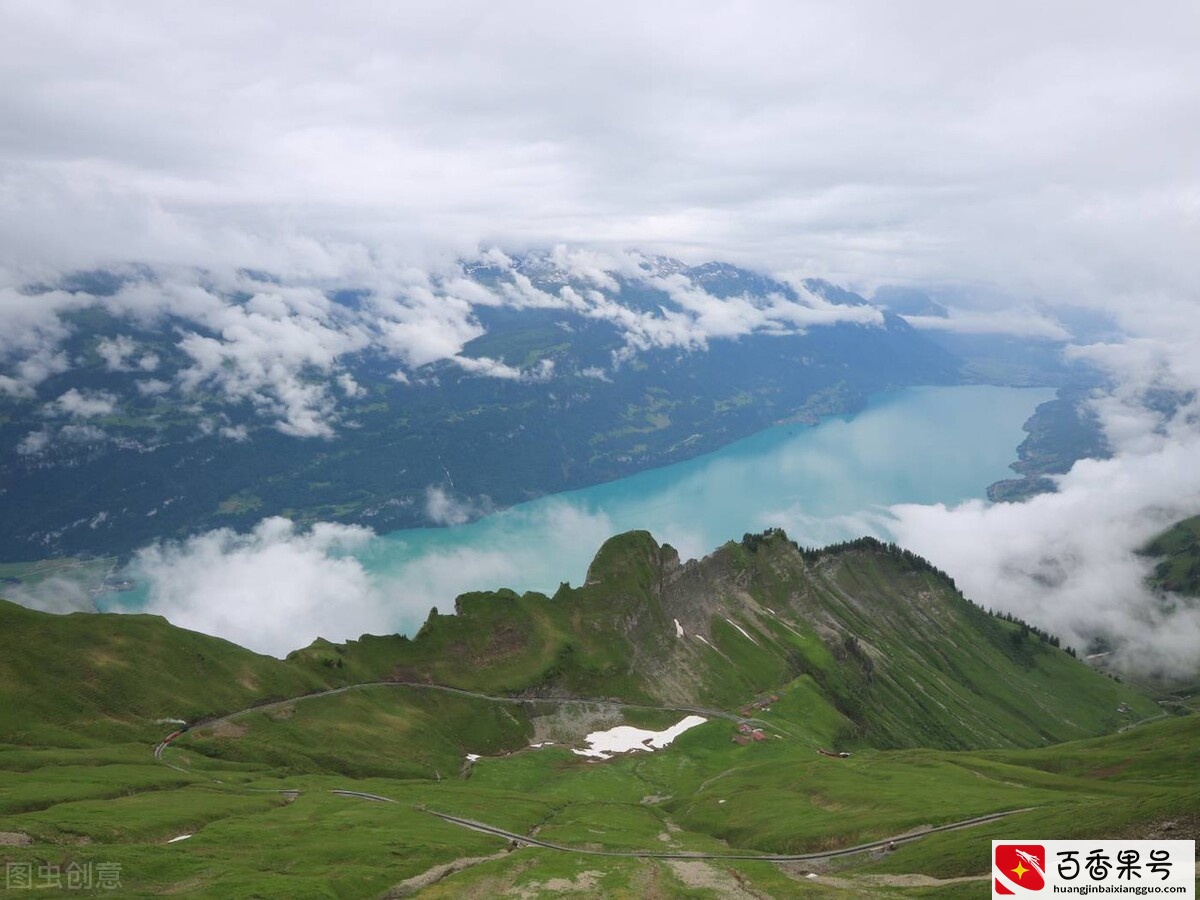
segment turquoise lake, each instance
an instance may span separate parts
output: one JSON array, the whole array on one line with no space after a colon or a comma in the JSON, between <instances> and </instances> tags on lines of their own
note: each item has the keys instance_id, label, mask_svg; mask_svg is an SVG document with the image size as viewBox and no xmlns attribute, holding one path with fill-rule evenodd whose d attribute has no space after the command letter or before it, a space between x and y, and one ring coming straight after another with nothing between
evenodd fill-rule
<instances>
[{"instance_id":1,"label":"turquoise lake","mask_svg":"<svg viewBox=\"0 0 1200 900\"><path fill-rule=\"evenodd\" d=\"M416 632L434 605L446 613L459 593L504 587L552 593L562 581L580 585L602 541L622 531L644 528L688 558L703 556L728 540L778 525L801 545L818 546L866 534L888 538L888 508L895 504L953 504L985 496L987 485L1008 476L1028 418L1053 390L965 386L907 389L876 396L858 415L828 418L815 426L777 426L698 458L580 490L549 496L459 526L408 530L373 536L365 529L334 527L340 538L324 544L280 519L263 525L273 535L209 533L166 551L166 563L133 565L137 589L100 598L100 608L116 611L146 610L163 614L176 624L228 638L262 652L282 654L318 636L340 641L366 633Z\"/></svg>"},{"instance_id":2,"label":"turquoise lake","mask_svg":"<svg viewBox=\"0 0 1200 900\"><path fill-rule=\"evenodd\" d=\"M1053 397L1053 390L967 386L913 388L875 396L866 409L854 416L831 417L814 426L776 426L707 455L612 482L538 499L461 526L397 531L380 537L357 555L368 571L404 592L409 603L422 597L444 605L460 591L501 587L552 592L562 580L580 584L601 541L629 529L648 529L659 541L673 544L684 558L702 556L729 539L780 525L801 545L820 545L872 532L886 537L886 507L900 503L955 503L984 496L989 483L1010 476L1023 425L1037 405Z\"/></svg>"}]
</instances>

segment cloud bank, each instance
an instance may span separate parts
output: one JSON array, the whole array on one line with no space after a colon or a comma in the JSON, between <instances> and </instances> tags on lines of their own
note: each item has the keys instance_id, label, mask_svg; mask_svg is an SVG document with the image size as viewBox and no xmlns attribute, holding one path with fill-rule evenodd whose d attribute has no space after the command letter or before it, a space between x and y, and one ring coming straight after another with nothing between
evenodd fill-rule
<instances>
[{"instance_id":1,"label":"cloud bank","mask_svg":"<svg viewBox=\"0 0 1200 900\"><path fill-rule=\"evenodd\" d=\"M1200 513L1200 365L1192 348L1200 345L1200 319L1193 304L1159 305L1152 315L1139 310L1117 311L1125 328L1135 336L1123 343L1075 347L1068 352L1104 367L1115 381L1112 391L1097 394L1092 403L1115 452L1111 460L1081 460L1066 475L1056 478L1058 491L1019 504L971 502L958 507L906 505L892 508L893 520L881 524L896 540L945 568L971 598L985 605L1017 614L1056 633L1082 651L1097 636L1118 648L1118 664L1138 673L1190 674L1200 670L1200 601L1152 594L1144 583L1153 563L1136 553L1151 538L1179 519Z\"/></svg>"},{"instance_id":2,"label":"cloud bank","mask_svg":"<svg viewBox=\"0 0 1200 900\"><path fill-rule=\"evenodd\" d=\"M303 533L285 518L265 519L248 535L220 529L178 543L153 545L138 552L130 568L148 587L146 611L162 614L181 627L219 635L250 648L279 655L308 643L315 635L327 635L335 639L371 630L383 621L384 602L378 588L350 552L370 542L373 533L362 527L320 524ZM296 644L298 622L302 622L306 639Z\"/></svg>"},{"instance_id":3,"label":"cloud bank","mask_svg":"<svg viewBox=\"0 0 1200 900\"><path fill-rule=\"evenodd\" d=\"M151 2L8 4L0 14L0 118L11 126L0 135L0 265L26 270L87 268L120 260L211 268L247 267L328 277L383 259L429 264L494 244L518 250L559 243L658 249L694 262L712 257L845 280L973 279L1079 299L1108 283L1180 287L1196 281L1198 113L1195 3L1166 0L1149 13L1118 2L1044 4L1022 0L998 10L933 0L910 3L761 3L747 8L691 3L527 4L517 13L484 3L330 6L303 2L168 8Z\"/></svg>"},{"instance_id":4,"label":"cloud bank","mask_svg":"<svg viewBox=\"0 0 1200 900\"><path fill-rule=\"evenodd\" d=\"M465 352L467 343L486 334L479 310L499 308L559 310L564 316L603 321L613 326L624 343L611 362L615 367L641 352L658 349L702 351L712 342L758 333L781 334L845 322L869 326L882 324L882 313L868 306L840 306L778 282L770 293L714 296L681 264L670 274L659 271L663 261L632 252L609 254L561 245L514 260L495 249L430 270L408 267L396 272L368 266L322 282L243 271L154 270L124 267L91 278L104 282L87 290L15 289L0 297L20 330L0 342L0 392L16 400L37 400L45 379L88 367L88 351L71 359L64 342L79 333L70 316L84 310L104 311L121 327L136 328L160 353L127 334L90 338L89 350L108 373L155 376L128 381L130 398L161 397L181 403L203 402L252 410L263 423L296 438L334 438L349 406L369 395L352 370L366 358L382 359L395 368L394 379L409 383L421 368L448 362L467 375L531 383L552 381L558 374L554 359L541 359L524 368ZM121 399L109 391L86 391L73 387L43 405L45 415L90 418L117 413ZM53 441L28 434L21 446L24 456L39 452ZM631 303L625 291L660 299L657 305ZM485 281L470 276L481 266L488 268ZM222 410L206 408L219 421Z\"/></svg>"},{"instance_id":5,"label":"cloud bank","mask_svg":"<svg viewBox=\"0 0 1200 900\"><path fill-rule=\"evenodd\" d=\"M571 577L580 579L591 556L613 529L605 515L583 512L561 503L542 509L536 517L473 547L438 545L405 547L361 527L323 523L306 530L283 518L265 519L248 534L219 529L181 541L158 543L137 553L129 570L146 588L146 611L161 614L177 625L226 638L254 650L281 657L320 636L338 642L369 634L414 633L434 606L450 612L454 598L465 591L509 587L552 591L563 578L563 562L580 570Z\"/></svg>"},{"instance_id":6,"label":"cloud bank","mask_svg":"<svg viewBox=\"0 0 1200 900\"><path fill-rule=\"evenodd\" d=\"M1200 605L1166 601L1147 590L1144 581L1153 565L1135 551L1173 522L1200 509L1200 477L1195 469L1200 442L1188 441L1142 456L1121 456L1111 460L1082 462L1059 481L1059 493L1043 495L1022 504L987 505L977 500L958 507L904 505L892 509L896 521L884 524L897 541L946 569L971 599L998 610L1012 612L1057 634L1082 653L1097 636L1120 648L1121 664L1138 672L1192 672L1200 668Z\"/></svg>"}]
</instances>

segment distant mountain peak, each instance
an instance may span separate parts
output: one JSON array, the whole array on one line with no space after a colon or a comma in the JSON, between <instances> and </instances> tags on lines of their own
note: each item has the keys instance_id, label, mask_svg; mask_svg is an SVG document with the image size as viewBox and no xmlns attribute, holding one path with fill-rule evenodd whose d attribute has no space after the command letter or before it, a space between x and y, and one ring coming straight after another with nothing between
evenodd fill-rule
<instances>
[{"instance_id":1,"label":"distant mountain peak","mask_svg":"<svg viewBox=\"0 0 1200 900\"><path fill-rule=\"evenodd\" d=\"M687 274L689 268L687 264L675 258L661 255L643 257L640 268L649 275L657 277L663 277L680 274Z\"/></svg>"},{"instance_id":2,"label":"distant mountain peak","mask_svg":"<svg viewBox=\"0 0 1200 900\"><path fill-rule=\"evenodd\" d=\"M831 303L839 305L858 306L870 305L868 300L856 293L836 285L824 279L816 278L807 278L802 282L804 287L812 293Z\"/></svg>"}]
</instances>

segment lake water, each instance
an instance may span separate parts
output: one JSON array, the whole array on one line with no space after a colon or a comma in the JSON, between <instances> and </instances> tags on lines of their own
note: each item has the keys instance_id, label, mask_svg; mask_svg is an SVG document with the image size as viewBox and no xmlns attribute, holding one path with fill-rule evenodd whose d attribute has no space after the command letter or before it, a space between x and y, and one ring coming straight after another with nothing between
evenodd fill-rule
<instances>
[{"instance_id":1,"label":"lake water","mask_svg":"<svg viewBox=\"0 0 1200 900\"><path fill-rule=\"evenodd\" d=\"M525 503L468 524L447 528L402 530L385 535L357 555L369 572L418 596L444 603L463 590L501 587L553 591L562 580L580 584L601 541L629 529L648 529L659 541L673 544L685 559L706 554L724 542L772 526L783 526L801 545L821 545L880 530L881 514L888 505L903 503L955 503L984 496L989 483L1012 475L1008 468L1024 435L1022 426L1037 405L1053 397L1053 390L969 386L912 388L876 396L865 410L854 416L828 418L816 426L777 426L707 455L612 482Z\"/></svg>"},{"instance_id":2,"label":"lake water","mask_svg":"<svg viewBox=\"0 0 1200 900\"><path fill-rule=\"evenodd\" d=\"M599 546L612 535L632 529L648 529L659 541L673 544L685 559L705 555L728 540L781 525L801 545L818 546L864 534L887 537L887 507L902 503L956 503L985 495L987 485L1008 475L1025 421L1052 390L971 386L909 389L877 396L859 415L828 418L816 426L792 425L772 428L700 458L641 473L614 482L539 499L460 526L405 530L369 538L357 531L345 546L336 546L271 525L273 537L216 533L196 538L168 553L170 564L135 567L136 590L99 598L98 606L111 611L150 610L186 627L225 637L252 649L281 655L321 635L336 641L367 633L416 632L433 605L447 612L459 593L503 587L552 593L561 582L581 583Z\"/></svg>"}]
</instances>

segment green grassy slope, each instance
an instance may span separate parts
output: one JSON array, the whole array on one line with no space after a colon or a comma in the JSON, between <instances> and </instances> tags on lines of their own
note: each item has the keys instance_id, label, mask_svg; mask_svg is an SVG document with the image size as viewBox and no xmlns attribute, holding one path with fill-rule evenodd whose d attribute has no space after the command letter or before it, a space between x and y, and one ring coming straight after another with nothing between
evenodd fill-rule
<instances>
[{"instance_id":1,"label":"green grassy slope","mask_svg":"<svg viewBox=\"0 0 1200 900\"><path fill-rule=\"evenodd\" d=\"M254 653L223 640L177 628L161 617L146 615L46 614L0 600L0 741L62 745L85 736L128 739L133 735L160 736L163 726L154 724L154 719L176 718L188 721L250 705L263 698L293 696L319 688L325 683L318 675Z\"/></svg>"},{"instance_id":2,"label":"green grassy slope","mask_svg":"<svg viewBox=\"0 0 1200 900\"><path fill-rule=\"evenodd\" d=\"M1150 581L1158 589L1200 598L1200 514L1177 523L1150 542L1142 551L1144 555L1159 559Z\"/></svg>"},{"instance_id":3,"label":"green grassy slope","mask_svg":"<svg viewBox=\"0 0 1200 900\"><path fill-rule=\"evenodd\" d=\"M27 738L56 731L112 737L161 718L187 721L336 686L380 680L438 683L490 694L608 698L659 705L706 705L734 710L805 675L837 725L828 739L856 746L933 746L949 748L1028 746L1100 734L1157 711L1148 701L1109 678L1102 677L1022 626L993 617L962 598L948 578L912 555L867 539L822 551L802 551L778 531L727 544L705 559L681 564L675 551L644 532L630 532L605 542L581 587L562 586L553 598L504 590L458 597L453 615L432 614L416 637L367 637L339 646L322 640L279 661L144 615L47 615L0 601L0 734Z\"/></svg>"},{"instance_id":4,"label":"green grassy slope","mask_svg":"<svg viewBox=\"0 0 1200 900\"><path fill-rule=\"evenodd\" d=\"M103 860L122 865L123 896L201 896L380 897L405 880L456 860L483 859L425 889L421 897L556 896L570 882L604 896L710 897L734 894L730 884L766 897L826 896L836 882L852 896L895 896L910 892L876 883L884 875L960 878L985 874L992 837L1193 837L1200 828L1200 791L1192 778L1200 756L1200 720L1193 716L1150 723L1117 735L1045 748L1001 751L867 750L841 761L814 754L809 740L772 736L794 726L804 703L787 703L796 686L766 713L770 741L741 747L729 741L730 724L714 720L681 736L668 750L592 763L557 747L511 753L499 747L466 770L428 778L370 776L342 769L357 754L399 753L441 741L435 734L419 740L434 719L395 720L412 689L371 688L382 714L368 713L356 691L303 702L289 718L249 713L246 733L214 737L188 733L167 760L192 771L181 773L153 762L148 747L108 747L88 759L79 751L0 750L0 832L27 837L28 846L0 846L4 863L65 865ZM832 848L1004 810L1018 811L1008 820L933 836L885 854L865 855L819 865L713 861L680 867L668 861L580 856L533 848L506 852L506 841L449 825L427 814L427 809L449 812L573 847L640 851L810 851ZM307 774L288 774L293 750L306 751L306 733L341 749L303 760ZM926 887L941 896L978 896L978 883ZM361 790L398 801L384 804L331 794L333 790ZM217 740L244 745L237 754L204 755ZM442 721L453 730L469 724L450 708ZM815 881L802 876L816 866L824 875ZM692 883L700 873L709 881L706 891ZM182 833L193 838L167 845Z\"/></svg>"},{"instance_id":5,"label":"green grassy slope","mask_svg":"<svg viewBox=\"0 0 1200 900\"><path fill-rule=\"evenodd\" d=\"M467 754L491 755L526 746L533 736L529 711L521 706L399 686L371 686L335 695L273 705L238 717L234 723L211 729L200 727L186 741L189 752L214 760L253 763L296 774L338 772L358 778L375 777L416 778L459 777ZM187 766L201 761L193 756L184 761Z\"/></svg>"},{"instance_id":6,"label":"green grassy slope","mask_svg":"<svg viewBox=\"0 0 1200 900\"><path fill-rule=\"evenodd\" d=\"M459 597L454 615L432 615L417 637L367 637L340 646L321 641L280 661L175 627L153 616L50 615L0 604L0 862L38 867L110 862L122 865L122 896L380 897L438 865L481 859L422 888L422 896L553 896L571 889L613 897L806 896L979 895L981 881L905 887L879 883L895 875L958 879L985 874L992 837L1193 836L1200 827L1200 717L1172 717L1069 743L1158 715L1157 707L1014 623L997 619L964 600L947 578L913 555L869 541L804 552L776 531L727 545L703 560L682 564L673 550L636 531L605 543L580 588L562 587L553 597L504 591ZM446 811L574 847L612 850L805 852L838 847L1004 810L1011 818L826 866L815 881L801 865L632 859L507 849L506 841L446 824L426 810ZM734 722L712 716L664 750L594 762L571 752L585 733L620 723L658 729L681 719L685 712L562 702L569 697L618 698L652 706L704 705L733 711L771 695L748 711L766 740L739 745ZM453 685L511 697L503 702L392 683L273 703L266 700L381 679ZM203 717L248 708L237 717L191 728L155 761L152 744L175 726L154 719ZM332 793L359 790L396 800L383 804ZM854 749L846 760L815 752L829 747Z\"/></svg>"},{"instance_id":7,"label":"green grassy slope","mask_svg":"<svg viewBox=\"0 0 1200 900\"><path fill-rule=\"evenodd\" d=\"M460 596L453 615L432 614L416 637L367 637L341 646L319 641L282 661L251 653L225 641L176 628L159 617L80 614L56 617L0 601L0 735L26 742L53 734L60 745L69 734L115 737L165 718L196 719L335 686L381 680L444 684L489 694L607 698L658 705L705 705L735 710L804 676L823 707L829 740L857 746L1024 747L1099 734L1158 711L1147 700L1086 667L1018 624L993 617L962 598L948 578L912 555L867 539L822 551L802 551L778 531L726 545L705 559L681 564L675 551L640 531L607 540L579 588L563 585L553 598L504 590Z\"/></svg>"},{"instance_id":8,"label":"green grassy slope","mask_svg":"<svg viewBox=\"0 0 1200 900\"><path fill-rule=\"evenodd\" d=\"M1026 790L1049 791L1052 796L1005 822L936 836L905 847L870 869L878 871L921 871L945 877L980 871L980 850L992 839L1010 838L1017 834L1042 835L1055 839L1094 838L1164 838L1195 839L1200 837L1200 788L1193 777L1200 760L1200 717L1193 715L1145 724L1116 735L1064 744L1040 750L952 754L947 761L990 782L1010 782Z\"/></svg>"},{"instance_id":9,"label":"green grassy slope","mask_svg":"<svg viewBox=\"0 0 1200 900\"><path fill-rule=\"evenodd\" d=\"M501 591L460 596L453 615L432 614L416 638L369 639L336 648L323 642L292 655L291 662L315 671L332 664L365 680L431 681L472 690L542 696L587 696L676 705L699 704L735 709L804 675L841 718L836 738L854 745L946 747L1028 746L1100 734L1158 712L1149 700L1092 670L1020 624L993 617L964 599L947 577L912 555L867 539L824 551L803 551L778 532L726 545L704 560L681 564L675 551L642 531L611 538L600 550L582 587L561 587L554 597Z\"/></svg>"}]
</instances>

